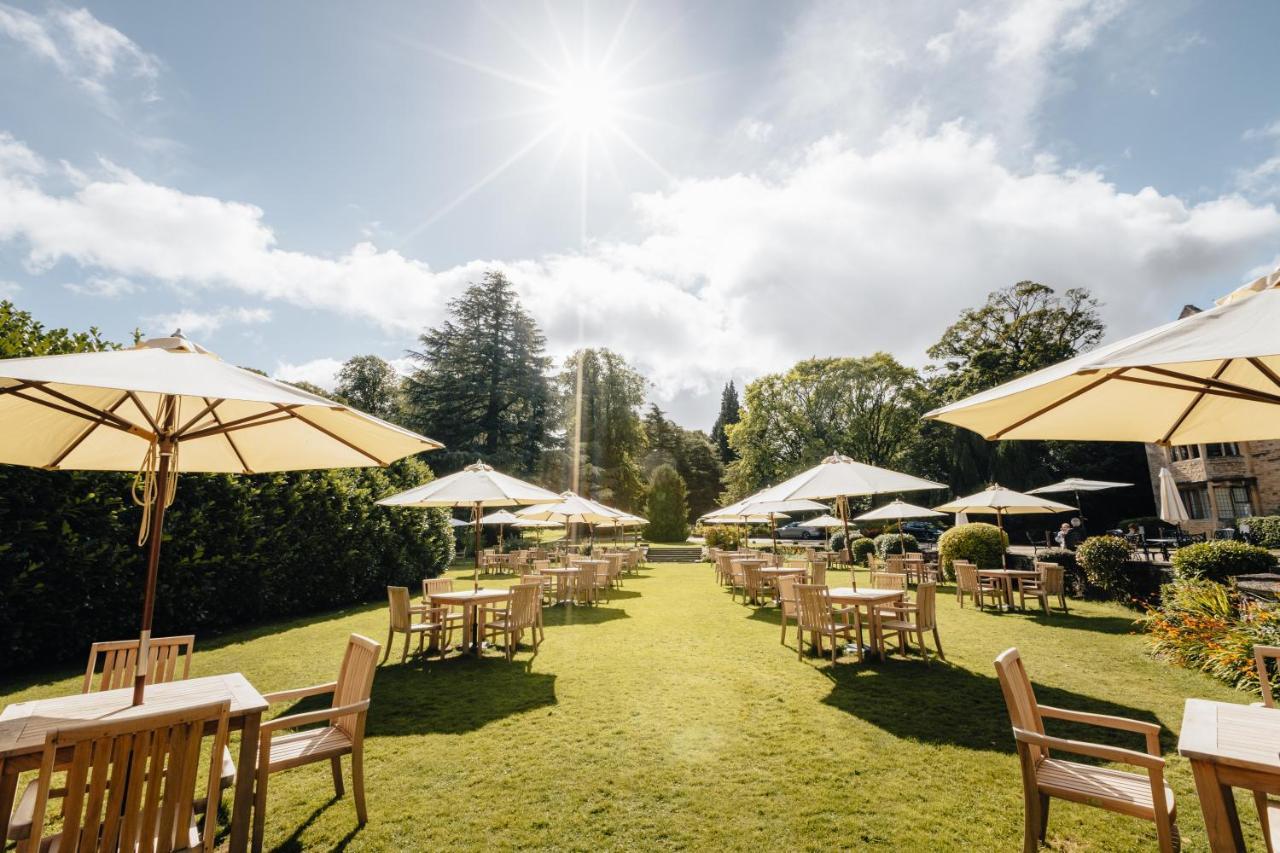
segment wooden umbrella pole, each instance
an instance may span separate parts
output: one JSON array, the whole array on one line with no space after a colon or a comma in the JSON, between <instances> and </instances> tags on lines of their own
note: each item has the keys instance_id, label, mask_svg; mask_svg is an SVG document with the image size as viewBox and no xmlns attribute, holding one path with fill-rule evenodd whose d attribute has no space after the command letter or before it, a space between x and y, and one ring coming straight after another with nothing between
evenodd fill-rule
<instances>
[{"instance_id":1,"label":"wooden umbrella pole","mask_svg":"<svg viewBox=\"0 0 1280 853\"><path fill-rule=\"evenodd\" d=\"M168 438L159 442L159 462L156 474L156 486L148 533L148 563L138 656L136 660L132 702L135 706L143 703L149 656L149 645L153 622L156 587L166 505L169 499L169 474L175 443Z\"/></svg>"},{"instance_id":2,"label":"wooden umbrella pole","mask_svg":"<svg viewBox=\"0 0 1280 853\"><path fill-rule=\"evenodd\" d=\"M776 560L778 553L778 543L776 529L776 523L774 517L774 513L770 511L769 515L773 554Z\"/></svg>"},{"instance_id":3,"label":"wooden umbrella pole","mask_svg":"<svg viewBox=\"0 0 1280 853\"><path fill-rule=\"evenodd\" d=\"M900 554L904 556L906 555L902 526L902 520L900 516L897 520L897 524L899 536L900 548Z\"/></svg>"},{"instance_id":4,"label":"wooden umbrella pole","mask_svg":"<svg viewBox=\"0 0 1280 853\"><path fill-rule=\"evenodd\" d=\"M478 578L480 563L481 533L481 526L480 522L481 514L481 503L476 503L474 510L474 557L473 580L473 590L478 591Z\"/></svg>"},{"instance_id":5,"label":"wooden umbrella pole","mask_svg":"<svg viewBox=\"0 0 1280 853\"><path fill-rule=\"evenodd\" d=\"M1004 544L1004 533L1002 523L1002 514L999 508L996 508L996 513L998 529L1000 534L1000 538L1002 553L1002 568L1008 568L1007 549Z\"/></svg>"},{"instance_id":6,"label":"wooden umbrella pole","mask_svg":"<svg viewBox=\"0 0 1280 853\"><path fill-rule=\"evenodd\" d=\"M851 543L849 532L847 496L839 496L837 504L843 524L844 534L844 550L848 553L851 572L854 572Z\"/></svg>"}]
</instances>

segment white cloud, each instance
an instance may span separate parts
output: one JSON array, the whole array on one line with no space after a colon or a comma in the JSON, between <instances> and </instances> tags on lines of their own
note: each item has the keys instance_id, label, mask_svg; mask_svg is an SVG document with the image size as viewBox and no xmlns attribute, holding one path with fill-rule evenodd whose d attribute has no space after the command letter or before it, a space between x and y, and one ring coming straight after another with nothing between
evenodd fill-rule
<instances>
[{"instance_id":1,"label":"white cloud","mask_svg":"<svg viewBox=\"0 0 1280 853\"><path fill-rule=\"evenodd\" d=\"M15 282L7 280L0 280L0 298L11 298L21 291L21 286Z\"/></svg>"},{"instance_id":2,"label":"white cloud","mask_svg":"<svg viewBox=\"0 0 1280 853\"><path fill-rule=\"evenodd\" d=\"M891 130L874 147L858 147L840 137L827 137L764 173L684 180L669 191L635 198L640 239L523 259L472 262L440 270L364 241L330 257L283 249L256 206L180 192L108 166L63 189L52 188L43 163L10 139L0 172L0 239L22 247L28 265L41 270L67 259L103 275L146 278L214 292L331 311L346 319L362 319L406 340L443 317L446 301L491 266L505 270L544 329L556 356L582 345L608 345L626 354L655 380L657 398L686 400L716 391L729 375L742 379L812 355L856 354L885 349L918 364L950 318L994 289L1028 277L1058 288L1088 286L1102 297L1113 335L1167 320L1172 307L1232 288L1247 270L1274 257L1280 221L1276 208L1229 196L1194 204L1151 188L1122 193L1098 172L1067 169L1048 156L1019 171L1004 164L997 141L953 123L931 132L910 123ZM161 334L176 326L193 333L270 319L265 309L222 309L152 318ZM322 380L336 369L337 358L277 367L278 375Z\"/></svg>"},{"instance_id":3,"label":"white cloud","mask_svg":"<svg viewBox=\"0 0 1280 853\"><path fill-rule=\"evenodd\" d=\"M138 95L146 101L158 99L156 85L160 72L160 61L118 30L97 19L89 10L52 6L42 14L37 15L0 2L0 33L18 42L37 57L54 65L62 75L86 91L107 111L114 111L114 100L108 88L109 83L125 79L133 80L139 86Z\"/></svg>"},{"instance_id":4,"label":"white cloud","mask_svg":"<svg viewBox=\"0 0 1280 853\"><path fill-rule=\"evenodd\" d=\"M141 290L140 286L129 279L121 276L91 276L83 282L77 283L68 283L63 286L71 292L86 296L113 299L136 293Z\"/></svg>"},{"instance_id":5,"label":"white cloud","mask_svg":"<svg viewBox=\"0 0 1280 853\"><path fill-rule=\"evenodd\" d=\"M336 387L336 377L344 362L335 358L320 358L300 363L279 362L272 374L273 378L288 382L296 382L305 381L330 391Z\"/></svg>"},{"instance_id":6,"label":"white cloud","mask_svg":"<svg viewBox=\"0 0 1280 853\"><path fill-rule=\"evenodd\" d=\"M260 324L270 322L273 313L265 308L221 307L213 310L205 311L193 309L183 309L176 312L152 315L143 318L149 327L148 336L166 335L179 330L186 336L211 334L227 324Z\"/></svg>"}]
</instances>

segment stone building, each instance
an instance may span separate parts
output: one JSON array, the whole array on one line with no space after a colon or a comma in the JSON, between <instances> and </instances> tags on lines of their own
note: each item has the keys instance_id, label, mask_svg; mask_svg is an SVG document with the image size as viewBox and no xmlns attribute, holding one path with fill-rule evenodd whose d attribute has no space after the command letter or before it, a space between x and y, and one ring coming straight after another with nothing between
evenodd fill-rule
<instances>
[{"instance_id":1,"label":"stone building","mask_svg":"<svg viewBox=\"0 0 1280 853\"><path fill-rule=\"evenodd\" d=\"M1158 474L1161 467L1169 466L1191 520L1182 528L1190 533L1211 533L1216 529L1235 526L1236 520L1242 516L1280 514L1280 440L1232 442L1164 447L1147 444L1146 451L1153 492L1159 506Z\"/></svg>"}]
</instances>

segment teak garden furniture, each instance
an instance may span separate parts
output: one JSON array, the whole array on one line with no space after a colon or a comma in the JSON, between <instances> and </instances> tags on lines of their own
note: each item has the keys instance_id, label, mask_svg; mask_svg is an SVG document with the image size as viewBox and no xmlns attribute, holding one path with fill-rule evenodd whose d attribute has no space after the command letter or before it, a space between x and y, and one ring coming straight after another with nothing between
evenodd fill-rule
<instances>
[{"instance_id":1,"label":"teak garden furniture","mask_svg":"<svg viewBox=\"0 0 1280 853\"><path fill-rule=\"evenodd\" d=\"M1025 608L1026 599L1030 597L1039 600L1046 615L1050 612L1049 598L1057 598L1063 613L1067 612L1064 577L1065 573L1064 567L1054 563L1036 562L1035 567L1039 575L1039 578L1022 580L1019 584L1019 606Z\"/></svg>"},{"instance_id":2,"label":"teak garden furniture","mask_svg":"<svg viewBox=\"0 0 1280 853\"><path fill-rule=\"evenodd\" d=\"M535 655L543 639L543 634L540 617L541 611L541 583L521 583L511 587L511 597L501 604L485 608L484 631L486 638L503 637L506 660L512 660L517 646L524 632L530 631Z\"/></svg>"},{"instance_id":3,"label":"teak garden furniture","mask_svg":"<svg viewBox=\"0 0 1280 853\"><path fill-rule=\"evenodd\" d=\"M798 658L803 658L804 634L808 633L810 641L819 655L823 654L823 638L829 638L831 645L830 655L833 664L839 654L838 638L846 640L854 646L858 661L862 661L861 624L858 610L852 609L853 621L851 625L847 620L847 611L842 612L840 621L836 620L831 597L827 587L808 584L797 584L799 641L797 645Z\"/></svg>"},{"instance_id":4,"label":"teak garden furniture","mask_svg":"<svg viewBox=\"0 0 1280 853\"><path fill-rule=\"evenodd\" d=\"M440 642L448 630L443 608L427 606L417 607L411 605L408 587L388 586L389 608L389 627L385 653L382 662L385 663L390 653L393 638L398 632L405 636L402 652L401 664L407 659L410 640L412 636L418 636L418 649L421 653L427 635L431 635L433 647L437 648L443 657L448 641ZM414 621L413 616L425 615L429 621L421 622Z\"/></svg>"},{"instance_id":5,"label":"teak garden furniture","mask_svg":"<svg viewBox=\"0 0 1280 853\"><path fill-rule=\"evenodd\" d=\"M938 656L945 660L939 637L936 615L936 584L932 582L922 582L917 587L915 604L900 602L881 610L881 628L884 633L896 633L899 641L899 650L906 652L906 635L914 634L919 648L927 663L929 662L929 653L924 641L924 633L931 631Z\"/></svg>"}]
</instances>

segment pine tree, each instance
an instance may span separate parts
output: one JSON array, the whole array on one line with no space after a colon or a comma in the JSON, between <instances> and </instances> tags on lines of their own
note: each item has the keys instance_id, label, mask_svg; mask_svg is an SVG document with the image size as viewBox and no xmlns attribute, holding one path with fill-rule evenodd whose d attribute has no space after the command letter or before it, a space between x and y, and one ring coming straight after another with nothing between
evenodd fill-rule
<instances>
[{"instance_id":1,"label":"pine tree","mask_svg":"<svg viewBox=\"0 0 1280 853\"><path fill-rule=\"evenodd\" d=\"M740 409L739 398L732 379L723 389L719 414L712 428L710 439L715 446L723 463L727 464L737 458L737 454L730 445L728 438L728 428L740 421Z\"/></svg>"},{"instance_id":2,"label":"pine tree","mask_svg":"<svg viewBox=\"0 0 1280 853\"><path fill-rule=\"evenodd\" d=\"M689 534L687 496L686 484L675 468L669 465L661 465L654 472L647 500L647 515L649 522L645 532L646 538L659 542L684 542Z\"/></svg>"},{"instance_id":3,"label":"pine tree","mask_svg":"<svg viewBox=\"0 0 1280 853\"><path fill-rule=\"evenodd\" d=\"M446 445L447 450L431 454L431 465L441 473L457 470L478 458L514 474L528 474L536 468L547 443L551 397L546 371L550 362L544 355L545 338L530 315L524 310L510 282L500 272L490 271L449 304L449 319L420 336L422 351L410 353L419 366L405 382L405 419L410 426Z\"/></svg>"}]
</instances>

